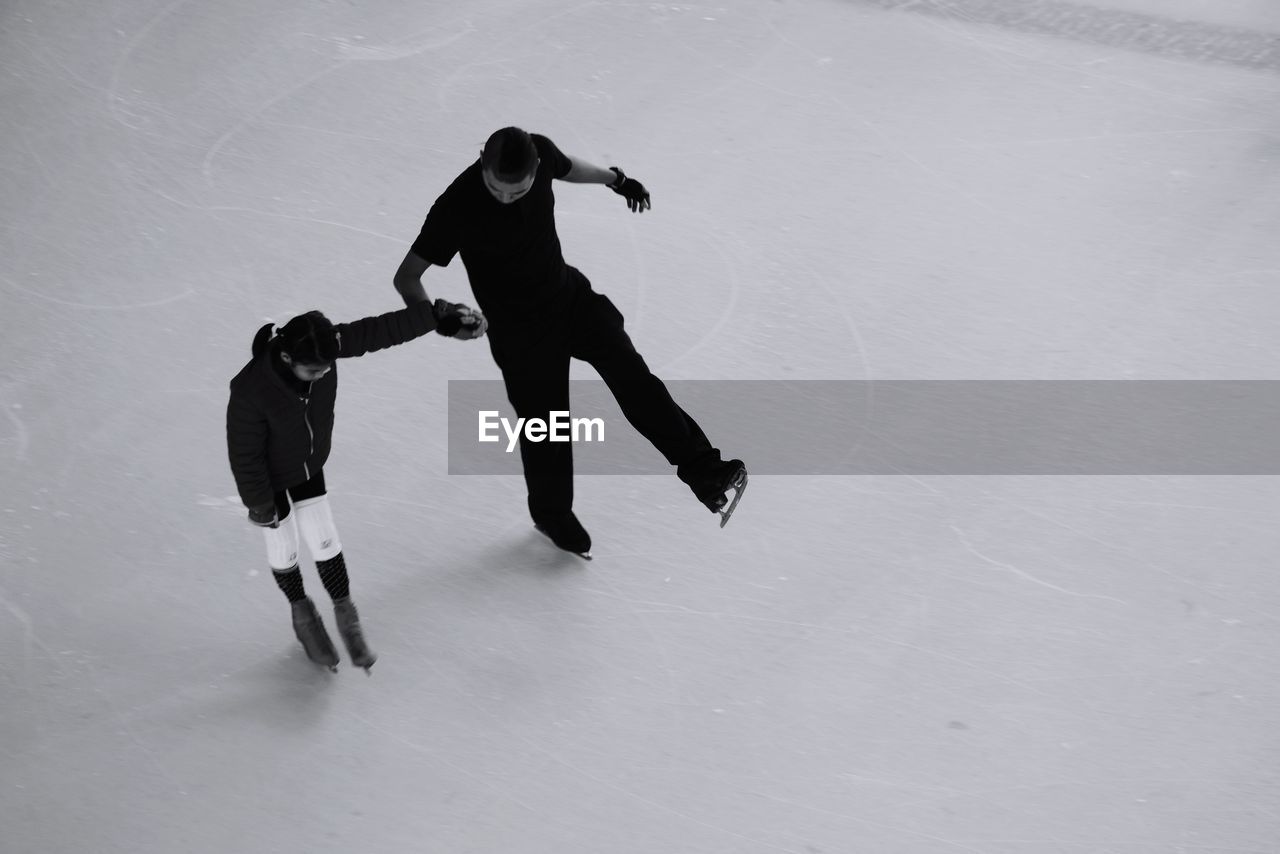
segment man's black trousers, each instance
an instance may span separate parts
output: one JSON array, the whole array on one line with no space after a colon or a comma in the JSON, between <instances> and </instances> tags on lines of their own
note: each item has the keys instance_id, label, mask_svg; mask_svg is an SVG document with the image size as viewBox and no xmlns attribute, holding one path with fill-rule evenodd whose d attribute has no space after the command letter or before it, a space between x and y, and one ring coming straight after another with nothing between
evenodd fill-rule
<instances>
[{"instance_id":1,"label":"man's black trousers","mask_svg":"<svg viewBox=\"0 0 1280 854\"><path fill-rule=\"evenodd\" d=\"M697 423L675 403L662 381L653 375L624 330L623 316L606 296L594 292L585 276L570 266L566 291L548 314L527 318L532 321L513 343L510 336L500 344L490 341L504 380L508 398L519 418L549 420L552 411L569 411L569 359L576 358L591 364L607 385L628 421L673 465L678 466L681 480L720 461L720 456ZM568 442L530 441L521 432L520 449L528 493L528 507L534 521L553 520L571 511L573 500L572 444Z\"/></svg>"}]
</instances>

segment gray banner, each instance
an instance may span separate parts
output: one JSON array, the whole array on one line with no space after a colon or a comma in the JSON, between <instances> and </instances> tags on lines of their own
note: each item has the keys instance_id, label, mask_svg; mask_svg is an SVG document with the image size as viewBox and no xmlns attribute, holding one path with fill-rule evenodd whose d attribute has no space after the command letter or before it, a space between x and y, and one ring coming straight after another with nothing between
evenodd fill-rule
<instances>
[{"instance_id":1,"label":"gray banner","mask_svg":"<svg viewBox=\"0 0 1280 854\"><path fill-rule=\"evenodd\" d=\"M673 397L704 429L726 456L743 458L752 474L821 475L913 474L913 475L1149 474L1280 475L1280 381L684 381L666 383ZM449 474L520 474L519 448L511 433L518 426L501 381L449 381ZM664 474L672 472L665 459L624 419L611 393L601 381L571 382L572 409L556 429L565 439L575 439L569 419L584 419L576 430L574 471L580 474ZM491 441L479 441L483 418Z\"/></svg>"}]
</instances>

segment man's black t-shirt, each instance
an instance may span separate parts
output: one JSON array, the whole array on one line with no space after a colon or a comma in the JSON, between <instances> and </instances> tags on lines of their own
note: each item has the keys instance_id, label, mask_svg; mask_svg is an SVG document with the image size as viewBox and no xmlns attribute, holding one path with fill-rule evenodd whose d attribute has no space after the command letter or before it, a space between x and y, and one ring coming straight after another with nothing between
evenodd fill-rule
<instances>
[{"instance_id":1,"label":"man's black t-shirt","mask_svg":"<svg viewBox=\"0 0 1280 854\"><path fill-rule=\"evenodd\" d=\"M531 133L540 161L532 188L517 201L505 205L493 197L484 184L479 159L461 173L433 204L411 251L433 265L447 266L455 254L461 254L479 309L489 317L495 330L512 325L545 305L561 291L566 281L566 268L554 221L553 179L567 175L571 161L546 137Z\"/></svg>"}]
</instances>

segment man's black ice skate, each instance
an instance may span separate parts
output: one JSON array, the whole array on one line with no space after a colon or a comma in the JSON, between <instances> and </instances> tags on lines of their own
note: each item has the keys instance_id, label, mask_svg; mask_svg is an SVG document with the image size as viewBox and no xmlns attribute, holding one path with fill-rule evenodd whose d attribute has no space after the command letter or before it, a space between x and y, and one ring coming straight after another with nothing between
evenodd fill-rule
<instances>
[{"instance_id":1,"label":"man's black ice skate","mask_svg":"<svg viewBox=\"0 0 1280 854\"><path fill-rule=\"evenodd\" d=\"M310 660L327 667L336 672L339 657L312 600L307 597L292 603L292 617L295 633Z\"/></svg>"},{"instance_id":2,"label":"man's black ice skate","mask_svg":"<svg viewBox=\"0 0 1280 854\"><path fill-rule=\"evenodd\" d=\"M720 527L724 527L733 513L746 488L748 477L744 462L737 459L718 462L708 470L706 474L696 479L691 485L698 499L713 512L720 514ZM732 499L728 494L733 489Z\"/></svg>"},{"instance_id":3,"label":"man's black ice skate","mask_svg":"<svg viewBox=\"0 0 1280 854\"><path fill-rule=\"evenodd\" d=\"M370 674L370 669L377 659L377 655L371 651L364 638L357 611L349 596L334 600L334 605L337 628L351 659L354 665L365 669Z\"/></svg>"},{"instance_id":4,"label":"man's black ice skate","mask_svg":"<svg viewBox=\"0 0 1280 854\"><path fill-rule=\"evenodd\" d=\"M535 528L546 536L558 547L588 560L592 559L591 552L591 538L571 510L563 516L552 519L535 520Z\"/></svg>"}]
</instances>

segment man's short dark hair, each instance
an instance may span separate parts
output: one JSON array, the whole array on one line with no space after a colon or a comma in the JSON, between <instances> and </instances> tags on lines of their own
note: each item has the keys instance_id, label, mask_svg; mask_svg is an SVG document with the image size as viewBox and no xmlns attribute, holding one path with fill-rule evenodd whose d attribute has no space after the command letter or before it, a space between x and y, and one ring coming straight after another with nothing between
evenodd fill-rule
<instances>
[{"instance_id":1,"label":"man's short dark hair","mask_svg":"<svg viewBox=\"0 0 1280 854\"><path fill-rule=\"evenodd\" d=\"M493 133L486 142L482 154L482 165L500 180L514 183L523 180L531 174L538 158L537 151L530 134L517 127L507 127Z\"/></svg>"}]
</instances>

